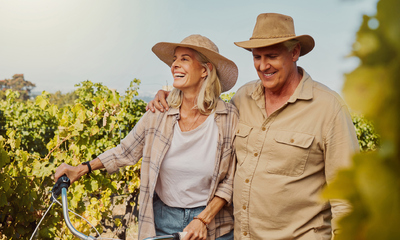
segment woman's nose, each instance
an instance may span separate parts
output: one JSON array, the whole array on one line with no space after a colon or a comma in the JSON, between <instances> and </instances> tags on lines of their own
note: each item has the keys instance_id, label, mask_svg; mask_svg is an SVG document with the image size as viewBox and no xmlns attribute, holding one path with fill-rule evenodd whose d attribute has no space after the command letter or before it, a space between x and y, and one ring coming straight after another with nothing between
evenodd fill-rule
<instances>
[{"instance_id":1,"label":"woman's nose","mask_svg":"<svg viewBox=\"0 0 400 240\"><path fill-rule=\"evenodd\" d=\"M171 66L171 68L175 68L179 66L179 64L177 60L175 62L174 60Z\"/></svg>"}]
</instances>

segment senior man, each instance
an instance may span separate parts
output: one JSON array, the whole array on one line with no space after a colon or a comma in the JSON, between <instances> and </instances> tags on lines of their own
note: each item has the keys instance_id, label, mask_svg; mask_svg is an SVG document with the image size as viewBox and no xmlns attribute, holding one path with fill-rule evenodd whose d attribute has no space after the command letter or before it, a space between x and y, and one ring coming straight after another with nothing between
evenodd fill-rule
<instances>
[{"instance_id":1,"label":"senior man","mask_svg":"<svg viewBox=\"0 0 400 240\"><path fill-rule=\"evenodd\" d=\"M265 13L258 16L252 37L248 41L236 42L237 46L252 52L254 65L260 79L246 84L237 91L231 101L238 109L240 114L240 121L236 131L236 145L237 164L234 182L234 206L235 224L234 239L261 239L276 240L297 239L302 240L323 239L329 240L337 230L335 219L349 211L349 206L342 201L333 199L324 203L320 197L321 190L332 181L338 169L349 166L352 153L358 151L359 147L353 124L348 109L339 95L322 84L313 80L305 70L297 66L297 59L313 50L315 40L309 35L295 36L293 19L289 16L273 13ZM154 112L153 103L161 110L157 100L166 107L166 103L163 96L165 92L160 91L149 107Z\"/></svg>"}]
</instances>

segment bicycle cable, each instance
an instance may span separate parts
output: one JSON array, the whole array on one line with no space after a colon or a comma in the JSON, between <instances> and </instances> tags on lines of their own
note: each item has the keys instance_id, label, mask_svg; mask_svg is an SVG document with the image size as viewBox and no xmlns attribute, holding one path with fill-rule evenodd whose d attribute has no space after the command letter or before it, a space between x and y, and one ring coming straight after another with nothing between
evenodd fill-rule
<instances>
[{"instance_id":1,"label":"bicycle cable","mask_svg":"<svg viewBox=\"0 0 400 240\"><path fill-rule=\"evenodd\" d=\"M30 239L31 240L32 240L32 239L40 225L42 221L46 215L47 213L50 209L54 203L53 201L41 219L39 223L36 227Z\"/></svg>"},{"instance_id":2,"label":"bicycle cable","mask_svg":"<svg viewBox=\"0 0 400 240\"><path fill-rule=\"evenodd\" d=\"M101 235L98 231L94 226L93 224L92 224L86 219L82 216L69 209L67 210L70 212L71 212L77 216L78 216L84 220L95 230L99 237L95 239L102 239L106 240L104 239L115 240L120 240L122 239L109 238L105 238L101 237ZM58 200L54 198L54 194L53 197L54 201L60 205L61 207L62 205Z\"/></svg>"},{"instance_id":3,"label":"bicycle cable","mask_svg":"<svg viewBox=\"0 0 400 240\"><path fill-rule=\"evenodd\" d=\"M78 216L84 220L95 230L99 237L100 235L100 234L96 228L86 219L82 216L69 209L67 210L70 212L71 212L77 216ZM54 197L53 195L54 202L58 203L61 207L62 205L58 200L54 198Z\"/></svg>"},{"instance_id":4,"label":"bicycle cable","mask_svg":"<svg viewBox=\"0 0 400 240\"><path fill-rule=\"evenodd\" d=\"M62 204L54 197L53 192L51 192L53 201L52 202L48 209L47 209L45 213L39 222L34 231L32 235L31 236L30 240L32 240L32 239L40 225L42 221L55 202L62 206ZM70 212L71 212L77 216L78 216L87 222L96 232L100 238L95 238L98 239L103 239L116 240L120 240L122 239L109 238L105 238L101 237L101 236L97 229L86 219L82 216L69 209L67 210Z\"/></svg>"}]
</instances>

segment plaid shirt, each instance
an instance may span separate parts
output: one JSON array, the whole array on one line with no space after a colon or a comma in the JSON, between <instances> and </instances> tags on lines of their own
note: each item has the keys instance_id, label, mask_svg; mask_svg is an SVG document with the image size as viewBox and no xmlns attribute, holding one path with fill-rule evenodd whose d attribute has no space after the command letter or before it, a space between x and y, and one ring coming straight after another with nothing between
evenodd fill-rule
<instances>
[{"instance_id":1,"label":"plaid shirt","mask_svg":"<svg viewBox=\"0 0 400 240\"><path fill-rule=\"evenodd\" d=\"M161 163L171 144L174 126L180 118L179 109L171 108L165 114L160 112L153 113L149 111L145 114L128 135L122 140L120 145L101 154L98 157L110 174L117 172L120 167L136 164L142 157L140 192L139 201L139 239L155 236L155 232L153 206L153 198L156 184L160 169ZM215 166L212 178L208 199L208 203L216 196L223 198L228 202L215 217L208 227L208 239L212 240L229 232L233 229L233 213L232 209L233 179L235 167L235 152L233 148L234 133L238 120L238 111L234 106L219 99L215 112L215 121L218 127L219 134Z\"/></svg>"}]
</instances>

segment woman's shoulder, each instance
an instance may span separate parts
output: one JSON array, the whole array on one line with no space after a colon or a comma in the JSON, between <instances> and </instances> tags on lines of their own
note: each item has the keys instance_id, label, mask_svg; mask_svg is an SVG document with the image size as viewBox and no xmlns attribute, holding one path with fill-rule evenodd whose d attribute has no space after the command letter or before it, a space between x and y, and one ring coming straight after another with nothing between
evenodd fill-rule
<instances>
[{"instance_id":1,"label":"woman's shoulder","mask_svg":"<svg viewBox=\"0 0 400 240\"><path fill-rule=\"evenodd\" d=\"M230 115L234 115L238 117L239 115L238 109L232 103L223 101L224 100L220 99L219 98L216 110L217 113L226 113Z\"/></svg>"},{"instance_id":2,"label":"woman's shoulder","mask_svg":"<svg viewBox=\"0 0 400 240\"><path fill-rule=\"evenodd\" d=\"M159 123L160 122L165 118L172 115L178 114L179 112L178 110L171 107L170 106L169 110L162 112L157 110L154 112L153 112L149 110L143 115L141 119L144 124L148 126Z\"/></svg>"}]
</instances>

